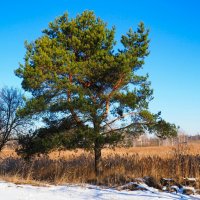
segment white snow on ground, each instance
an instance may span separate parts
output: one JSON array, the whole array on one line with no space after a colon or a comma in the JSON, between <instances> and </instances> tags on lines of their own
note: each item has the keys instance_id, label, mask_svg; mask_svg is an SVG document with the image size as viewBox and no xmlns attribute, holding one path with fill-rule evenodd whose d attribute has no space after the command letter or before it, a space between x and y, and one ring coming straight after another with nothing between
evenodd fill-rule
<instances>
[{"instance_id":1,"label":"white snow on ground","mask_svg":"<svg viewBox=\"0 0 200 200\"><path fill-rule=\"evenodd\" d=\"M84 186L71 185L61 186L39 187L32 186L26 185L17 185L10 183L0 182L0 199L5 200L91 200L95 199L104 200L158 200L156 199L163 200L177 200L181 199L182 200L200 200L200 195L194 195L190 196L179 194L172 193L160 192L155 189L151 188L150 191L126 191L124 190L120 191L112 189L101 189L103 188L88 185Z\"/></svg>"}]
</instances>

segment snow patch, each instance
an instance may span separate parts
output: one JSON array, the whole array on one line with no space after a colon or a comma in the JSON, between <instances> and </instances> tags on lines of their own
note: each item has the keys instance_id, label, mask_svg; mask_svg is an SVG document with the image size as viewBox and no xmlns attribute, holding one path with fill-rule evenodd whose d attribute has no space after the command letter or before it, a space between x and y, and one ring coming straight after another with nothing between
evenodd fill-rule
<instances>
[{"instance_id":1,"label":"snow patch","mask_svg":"<svg viewBox=\"0 0 200 200\"><path fill-rule=\"evenodd\" d=\"M145 190L130 191L122 190L120 191L112 189L105 189L97 186L87 185L83 186L75 185L55 186L43 187L39 187L27 185L17 185L10 183L4 182L0 182L0 198L4 200L46 200L44 199L53 200L68 200L66 199L75 200L87 200L94 199L103 200L159 200L172 200L176 199L187 200L195 200L200 199L200 195L193 195L189 196L181 194L162 192L158 191L157 189L151 188L146 185L142 184L140 186L145 188L149 190Z\"/></svg>"}]
</instances>

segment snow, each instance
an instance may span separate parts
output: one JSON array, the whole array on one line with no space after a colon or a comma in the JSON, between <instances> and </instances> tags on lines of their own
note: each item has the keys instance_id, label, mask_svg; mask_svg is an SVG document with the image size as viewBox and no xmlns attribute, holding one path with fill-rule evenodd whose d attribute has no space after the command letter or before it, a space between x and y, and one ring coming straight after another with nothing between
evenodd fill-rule
<instances>
[{"instance_id":1,"label":"snow","mask_svg":"<svg viewBox=\"0 0 200 200\"><path fill-rule=\"evenodd\" d=\"M184 178L184 180L191 181L192 181L196 182L196 178Z\"/></svg>"},{"instance_id":2,"label":"snow","mask_svg":"<svg viewBox=\"0 0 200 200\"><path fill-rule=\"evenodd\" d=\"M162 178L163 180L168 181L173 181L173 179L169 178Z\"/></svg>"},{"instance_id":3,"label":"snow","mask_svg":"<svg viewBox=\"0 0 200 200\"><path fill-rule=\"evenodd\" d=\"M156 199L163 200L179 200L177 199L186 200L200 200L200 195L193 195L189 196L181 194L161 192L155 189L151 188L147 191L129 191L123 190L119 191L114 189L106 189L95 186L87 185L83 186L77 185L55 186L43 187L38 187L27 185L17 185L10 183L4 182L0 182L0 199L7 200L65 200L88 200L92 199L105 200L158 200Z\"/></svg>"},{"instance_id":4,"label":"snow","mask_svg":"<svg viewBox=\"0 0 200 200\"><path fill-rule=\"evenodd\" d=\"M195 191L194 187L187 186L183 186L183 189L187 190L191 190L191 191L195 192Z\"/></svg>"},{"instance_id":5,"label":"snow","mask_svg":"<svg viewBox=\"0 0 200 200\"><path fill-rule=\"evenodd\" d=\"M176 189L174 190L179 191L180 190L178 186L174 185L175 186L171 186L171 189ZM193 189L194 191L194 188Z\"/></svg>"}]
</instances>

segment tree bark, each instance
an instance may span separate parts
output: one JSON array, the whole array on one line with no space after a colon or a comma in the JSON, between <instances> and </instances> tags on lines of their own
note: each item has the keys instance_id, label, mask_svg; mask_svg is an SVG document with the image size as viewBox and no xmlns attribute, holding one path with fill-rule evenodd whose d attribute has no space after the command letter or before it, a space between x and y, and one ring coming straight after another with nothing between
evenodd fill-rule
<instances>
[{"instance_id":1,"label":"tree bark","mask_svg":"<svg viewBox=\"0 0 200 200\"><path fill-rule=\"evenodd\" d=\"M0 153L3 149L3 147L4 147L6 142L1 142L0 147Z\"/></svg>"},{"instance_id":2,"label":"tree bark","mask_svg":"<svg viewBox=\"0 0 200 200\"><path fill-rule=\"evenodd\" d=\"M101 148L97 145L96 144L94 149L95 157L95 173L97 178L99 178L99 177L102 173L102 161L101 152Z\"/></svg>"}]
</instances>

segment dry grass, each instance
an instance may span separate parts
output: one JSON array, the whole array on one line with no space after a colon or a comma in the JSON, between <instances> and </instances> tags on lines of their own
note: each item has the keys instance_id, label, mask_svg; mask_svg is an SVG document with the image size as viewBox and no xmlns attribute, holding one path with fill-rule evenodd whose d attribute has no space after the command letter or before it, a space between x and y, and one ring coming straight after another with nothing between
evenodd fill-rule
<instances>
[{"instance_id":1,"label":"dry grass","mask_svg":"<svg viewBox=\"0 0 200 200\"><path fill-rule=\"evenodd\" d=\"M129 148L122 147L118 147L113 149L109 148L107 148L103 149L102 154L103 157L111 156L116 155L122 156L126 155L129 156L137 154L141 157L154 156L156 156L164 158L169 158L174 156L174 151L180 151L177 153L182 153L190 155L196 155L200 154L200 144L198 143L193 143L191 144L185 145L185 144L177 146L165 146L137 147L127 147ZM76 156L80 156L81 154L88 155L89 155L89 152L79 149L78 150L72 151L62 151L58 152L58 151L50 153L49 156L52 159L57 159L62 158L69 159L72 157Z\"/></svg>"},{"instance_id":2,"label":"dry grass","mask_svg":"<svg viewBox=\"0 0 200 200\"><path fill-rule=\"evenodd\" d=\"M187 145L171 146L161 146L141 147L117 147L113 149L109 148L107 148L103 149L102 153L103 157L115 155L121 155L119 156L127 155L131 156L136 154L142 157L151 156L158 156L163 158L164 157L168 158L174 156L174 150L178 151L179 149L179 153L186 153L185 151L187 150L187 154L192 155L198 155L200 152L200 143L196 142L197 143L192 143ZM55 159L63 158L66 159L70 159L70 158L75 156L77 157L81 155L82 154L87 155L91 154L87 151L85 151L81 149L78 149L74 151L55 151L49 154L49 158L54 160ZM14 150L15 149L7 148L0 152L0 157L1 159L9 157L18 157Z\"/></svg>"},{"instance_id":3,"label":"dry grass","mask_svg":"<svg viewBox=\"0 0 200 200\"><path fill-rule=\"evenodd\" d=\"M181 145L177 147L137 147L128 148L104 149L103 152L103 173L99 180L99 184L110 185L120 185L130 181L134 178L137 177L151 176L158 180L162 177L173 178L180 183L184 177L195 177L200 181L200 146L197 144L192 144L190 145ZM43 156L39 158L36 158L30 162L27 162L18 157L13 150L6 149L1 153L0 168L0 175L1 179L18 183L27 183L35 185L49 183L55 184L72 183L95 183L94 163L94 159L92 154L83 150L54 152L47 156Z\"/></svg>"}]
</instances>

